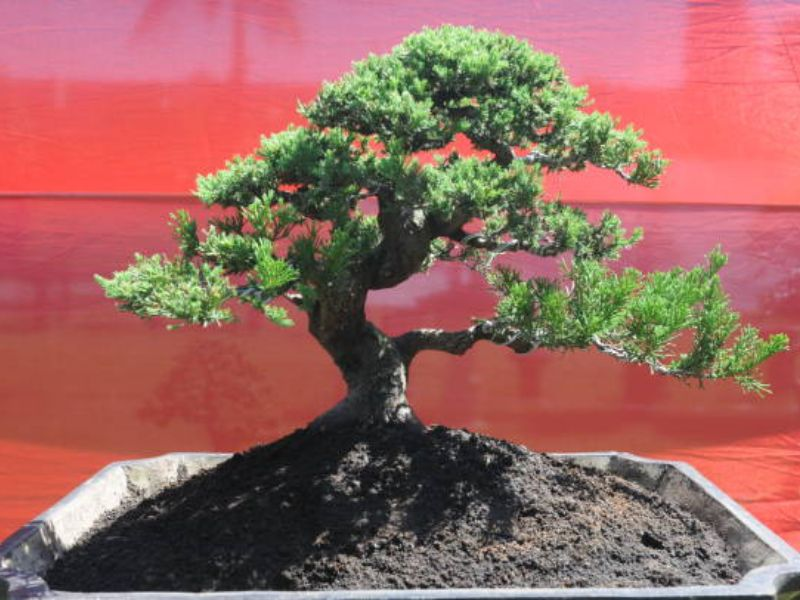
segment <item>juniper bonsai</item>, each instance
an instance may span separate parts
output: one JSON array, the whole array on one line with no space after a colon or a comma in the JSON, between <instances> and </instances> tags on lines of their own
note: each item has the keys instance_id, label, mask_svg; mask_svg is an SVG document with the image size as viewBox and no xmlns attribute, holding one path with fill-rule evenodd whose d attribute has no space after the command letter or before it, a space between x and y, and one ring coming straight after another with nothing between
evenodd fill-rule
<instances>
[{"instance_id":1,"label":"juniper bonsai","mask_svg":"<svg viewBox=\"0 0 800 600\"><path fill-rule=\"evenodd\" d=\"M580 171L591 166L611 171L628 184L655 188L668 161L644 142L639 131L604 112L590 112L586 88L571 85L555 56L535 51L525 42L500 33L446 26L414 33L386 55L371 55L334 83L325 83L316 98L299 109L308 122L264 138L253 155L234 158L219 172L198 178L196 195L208 207L218 207L203 232L185 210L171 216L180 251L176 257L136 255L132 266L98 282L121 309L145 318L162 317L201 326L232 321L231 300L249 304L278 326L294 324L279 300L286 299L307 314L309 331L331 356L349 386L346 398L315 421L318 427L353 421L366 425L418 422L405 396L408 369L417 354L428 349L461 355L481 339L523 354L539 349L561 350L593 348L624 362L644 364L654 373L699 381L733 378L747 391L768 392L757 371L759 363L788 346L785 334L763 337L732 311L718 275L727 257L714 249L702 267L646 273L630 268L613 270L609 264L642 236L640 230L628 235L616 215L606 212L594 223L581 210L544 197L543 174L565 170ZM499 297L493 315L476 319L462 330L418 329L391 338L368 320L364 310L369 291L394 287L439 261L459 261L480 273ZM564 259L560 276L527 278L495 259L509 252Z\"/></svg>"}]
</instances>

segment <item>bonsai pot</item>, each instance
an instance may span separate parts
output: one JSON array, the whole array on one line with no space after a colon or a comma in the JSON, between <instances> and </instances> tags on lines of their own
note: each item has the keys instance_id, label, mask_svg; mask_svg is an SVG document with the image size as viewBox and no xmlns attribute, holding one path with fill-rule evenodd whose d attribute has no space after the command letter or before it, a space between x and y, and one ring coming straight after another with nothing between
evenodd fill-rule
<instances>
[{"instance_id":1,"label":"bonsai pot","mask_svg":"<svg viewBox=\"0 0 800 600\"><path fill-rule=\"evenodd\" d=\"M474 599L483 598L535 598L572 599L589 598L666 599L679 598L800 599L800 555L782 540L690 466L682 462L655 461L624 453L608 452L555 455L567 460L625 478L659 494L712 526L733 549L744 576L738 583L731 585L619 588L498 588L297 592L268 591L220 592L200 594L161 592L92 593L90 597L111 599L212 597L217 598L354 598L370 599L417 598L421 599L448 598ZM14 533L0 545L0 599L19 600L36 597L80 598L80 593L51 590L42 576L51 564L111 511L123 509L226 459L228 454L174 453L155 458L114 463L103 469L44 513Z\"/></svg>"}]
</instances>

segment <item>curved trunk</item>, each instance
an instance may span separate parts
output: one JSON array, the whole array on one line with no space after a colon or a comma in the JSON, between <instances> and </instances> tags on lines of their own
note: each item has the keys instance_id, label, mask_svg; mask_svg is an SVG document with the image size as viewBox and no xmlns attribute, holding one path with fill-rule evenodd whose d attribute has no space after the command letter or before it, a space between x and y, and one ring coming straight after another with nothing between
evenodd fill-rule
<instances>
[{"instance_id":1,"label":"curved trunk","mask_svg":"<svg viewBox=\"0 0 800 600\"><path fill-rule=\"evenodd\" d=\"M311 427L324 429L344 425L354 425L368 427L386 425L403 425L419 427L420 423L406 399L407 375L407 364L395 341L366 320L362 311L357 311L349 315L327 314L325 307L318 305L311 315L309 329L329 353L340 370L348 386L347 396L331 409L313 421Z\"/></svg>"}]
</instances>

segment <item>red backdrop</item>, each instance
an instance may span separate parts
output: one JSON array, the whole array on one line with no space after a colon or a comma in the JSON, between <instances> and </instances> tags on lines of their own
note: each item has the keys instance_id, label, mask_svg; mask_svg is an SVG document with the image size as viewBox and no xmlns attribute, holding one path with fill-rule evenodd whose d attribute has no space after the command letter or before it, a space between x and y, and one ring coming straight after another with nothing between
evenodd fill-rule
<instances>
[{"instance_id":1,"label":"red backdrop","mask_svg":"<svg viewBox=\"0 0 800 600\"><path fill-rule=\"evenodd\" d=\"M673 160L663 187L654 192L629 189L610 174L590 172L549 182L568 201L613 204L628 225L644 225L647 239L624 260L643 269L695 264L718 241L732 257L724 277L738 309L767 332L785 331L798 340L800 192L800 8L787 2L569 1L483 3L471 0L445 2L204 1L75 2L66 4L21 0L0 5L0 342L0 538L14 530L109 460L180 450L237 450L291 431L335 401L344 391L333 366L302 328L282 331L243 311L241 322L222 329L172 331L116 312L92 281L92 274L121 269L133 251L172 250L165 219L174 208L187 205L195 173L217 169L229 155L251 151L260 134L279 130L295 120L295 101L310 99L322 80L334 78L368 51L385 51L414 29L447 22L502 29L560 55L574 82L590 85L598 105L647 130L647 137ZM761 401L723 384L697 390L590 353L516 355L481 344L467 356L424 355L412 371L411 398L423 418L508 438L541 450L622 450L688 460L787 539L800 548L800 363L794 350L770 362L765 371L776 393ZM491 309L492 299L470 273L448 265L370 298L370 316L392 333L427 324L460 327Z\"/></svg>"}]
</instances>

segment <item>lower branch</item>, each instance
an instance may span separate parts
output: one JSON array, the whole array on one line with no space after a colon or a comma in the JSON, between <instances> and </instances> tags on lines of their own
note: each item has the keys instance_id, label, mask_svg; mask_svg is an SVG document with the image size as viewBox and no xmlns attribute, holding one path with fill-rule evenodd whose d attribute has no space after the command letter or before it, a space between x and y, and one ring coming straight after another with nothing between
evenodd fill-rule
<instances>
[{"instance_id":1,"label":"lower branch","mask_svg":"<svg viewBox=\"0 0 800 600\"><path fill-rule=\"evenodd\" d=\"M601 352L609 355L620 361L635 364L644 364L648 366L653 374L667 375L679 378L696 377L697 375L689 372L677 369L672 369L668 366L655 360L639 359L623 349L604 342L596 336L592 340L595 348Z\"/></svg>"},{"instance_id":2,"label":"lower branch","mask_svg":"<svg viewBox=\"0 0 800 600\"><path fill-rule=\"evenodd\" d=\"M393 339L408 365L418 353L424 350L434 350L461 356L479 341L484 340L511 348L514 352L522 354L536 349L539 344L535 341L524 339L519 332L500 327L493 321L488 320L479 322L467 329L455 331L447 331L440 329L421 329L413 330Z\"/></svg>"},{"instance_id":3,"label":"lower branch","mask_svg":"<svg viewBox=\"0 0 800 600\"><path fill-rule=\"evenodd\" d=\"M467 329L458 331L447 331L440 329L421 329L413 330L395 338L395 342L404 357L412 358L419 352L423 350L436 350L456 355L462 355L472 347L478 340L487 339L482 324L477 324Z\"/></svg>"}]
</instances>

